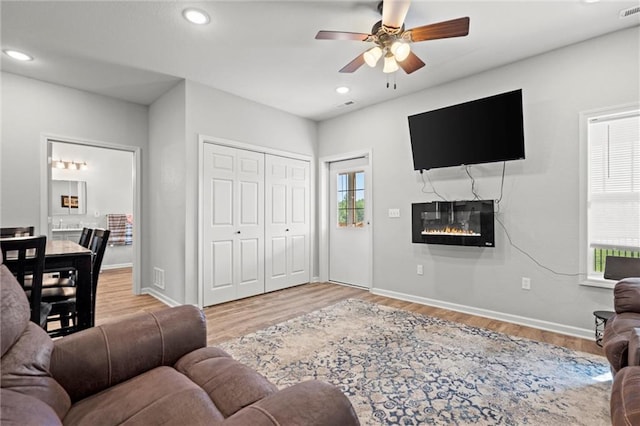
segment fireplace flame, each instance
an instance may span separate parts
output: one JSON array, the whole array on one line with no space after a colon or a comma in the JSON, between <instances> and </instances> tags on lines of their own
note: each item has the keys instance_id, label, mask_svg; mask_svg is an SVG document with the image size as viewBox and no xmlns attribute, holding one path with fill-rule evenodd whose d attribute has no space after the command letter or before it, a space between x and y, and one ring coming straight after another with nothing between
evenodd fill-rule
<instances>
[{"instance_id":1,"label":"fireplace flame","mask_svg":"<svg viewBox=\"0 0 640 426\"><path fill-rule=\"evenodd\" d=\"M445 226L447 227L441 228L426 229L421 232L422 235L436 235L457 236L481 236L481 234L476 232L472 230L467 230L455 227Z\"/></svg>"}]
</instances>

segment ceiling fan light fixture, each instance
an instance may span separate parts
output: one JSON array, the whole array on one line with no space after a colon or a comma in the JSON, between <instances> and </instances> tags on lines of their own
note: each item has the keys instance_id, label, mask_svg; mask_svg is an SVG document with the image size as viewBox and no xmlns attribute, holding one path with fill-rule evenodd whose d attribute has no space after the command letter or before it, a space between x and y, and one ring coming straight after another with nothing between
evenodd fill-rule
<instances>
[{"instance_id":1,"label":"ceiling fan light fixture","mask_svg":"<svg viewBox=\"0 0 640 426\"><path fill-rule=\"evenodd\" d=\"M399 68L398 64L395 58L392 54L389 54L385 56L384 61L383 73L391 73L396 72Z\"/></svg>"},{"instance_id":2,"label":"ceiling fan light fixture","mask_svg":"<svg viewBox=\"0 0 640 426\"><path fill-rule=\"evenodd\" d=\"M410 45L408 43L400 41L396 41L392 44L390 49L394 56L397 62L401 62L405 60L409 55L411 51Z\"/></svg>"},{"instance_id":3,"label":"ceiling fan light fixture","mask_svg":"<svg viewBox=\"0 0 640 426\"><path fill-rule=\"evenodd\" d=\"M377 62L382 56L382 50L379 46L375 46L364 53L364 59L367 65L372 68L376 66Z\"/></svg>"},{"instance_id":4,"label":"ceiling fan light fixture","mask_svg":"<svg viewBox=\"0 0 640 426\"><path fill-rule=\"evenodd\" d=\"M188 8L183 10L182 14L185 19L194 24L201 25L207 24L211 21L209 15L205 12L199 9L192 8Z\"/></svg>"}]
</instances>

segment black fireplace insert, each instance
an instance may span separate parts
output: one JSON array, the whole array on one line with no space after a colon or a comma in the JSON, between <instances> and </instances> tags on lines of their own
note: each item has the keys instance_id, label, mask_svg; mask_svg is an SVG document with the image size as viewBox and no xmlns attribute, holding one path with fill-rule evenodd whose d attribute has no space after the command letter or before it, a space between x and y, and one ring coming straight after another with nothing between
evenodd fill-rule
<instances>
[{"instance_id":1,"label":"black fireplace insert","mask_svg":"<svg viewBox=\"0 0 640 426\"><path fill-rule=\"evenodd\" d=\"M412 203L412 242L417 243L468 246L489 247L495 247L494 224L494 200L475 200L473 201L440 201L424 203Z\"/></svg>"}]
</instances>

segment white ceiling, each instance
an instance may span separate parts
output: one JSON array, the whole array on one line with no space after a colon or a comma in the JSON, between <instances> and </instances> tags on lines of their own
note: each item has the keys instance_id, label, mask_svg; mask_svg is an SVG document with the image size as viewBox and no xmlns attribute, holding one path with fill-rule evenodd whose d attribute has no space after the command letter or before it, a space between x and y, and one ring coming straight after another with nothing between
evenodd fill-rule
<instances>
[{"instance_id":1,"label":"white ceiling","mask_svg":"<svg viewBox=\"0 0 640 426\"><path fill-rule=\"evenodd\" d=\"M364 66L352 74L342 74L337 71L371 45L357 41L314 40L317 30L336 30L368 33L380 16L376 9L377 1L278 1L255 0L194 2L173 1L1 1L1 43L3 49L18 49L34 55L35 61L20 63L2 56L2 70L148 105L180 79L188 79L310 119L321 120L577 42L640 24L640 13L620 20L619 10L640 5L639 1L604 0L594 3L577 0L523 1L519 0L413 1L405 21L406 29L468 15L471 21L469 36L412 44L413 51L428 65L408 76L401 70L389 78L396 81L398 89L386 88L387 75L382 73L381 64L375 69ZM196 26L183 19L181 12L186 6L194 6L207 11L211 17L210 25ZM352 89L347 95L336 94L335 88L344 84ZM343 106L346 101L356 102L351 106Z\"/></svg>"}]
</instances>

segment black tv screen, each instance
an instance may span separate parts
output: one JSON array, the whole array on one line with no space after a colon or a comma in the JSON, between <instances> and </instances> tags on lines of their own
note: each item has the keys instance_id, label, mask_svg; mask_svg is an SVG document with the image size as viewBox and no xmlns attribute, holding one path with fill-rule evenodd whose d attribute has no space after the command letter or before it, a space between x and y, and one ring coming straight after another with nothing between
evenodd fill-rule
<instances>
[{"instance_id":1,"label":"black tv screen","mask_svg":"<svg viewBox=\"0 0 640 426\"><path fill-rule=\"evenodd\" d=\"M522 89L517 90L410 116L408 118L414 166L415 171L443 167L505 161L525 158L522 98Z\"/></svg>"}]
</instances>

